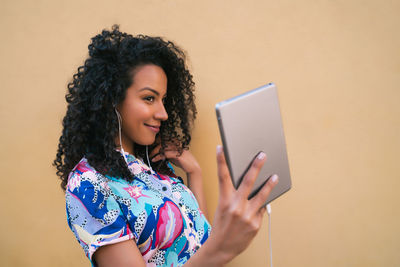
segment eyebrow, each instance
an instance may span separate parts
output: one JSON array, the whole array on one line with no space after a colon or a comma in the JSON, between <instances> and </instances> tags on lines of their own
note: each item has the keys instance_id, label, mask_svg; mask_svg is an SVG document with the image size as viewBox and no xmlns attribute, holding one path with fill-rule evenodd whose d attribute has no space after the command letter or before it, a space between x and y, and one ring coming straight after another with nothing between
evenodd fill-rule
<instances>
[{"instance_id":1,"label":"eyebrow","mask_svg":"<svg viewBox=\"0 0 400 267\"><path fill-rule=\"evenodd\" d=\"M148 90L152 92L158 96L160 96L160 93L154 89L147 87L145 87L141 89L140 88L139 92L146 90Z\"/></svg>"}]
</instances>

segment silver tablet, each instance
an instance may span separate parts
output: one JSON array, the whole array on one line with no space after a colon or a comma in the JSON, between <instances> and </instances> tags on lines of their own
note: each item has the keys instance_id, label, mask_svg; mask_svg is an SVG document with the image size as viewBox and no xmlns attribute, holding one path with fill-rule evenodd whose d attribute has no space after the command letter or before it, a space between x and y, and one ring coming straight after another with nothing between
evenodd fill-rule
<instances>
[{"instance_id":1,"label":"silver tablet","mask_svg":"<svg viewBox=\"0 0 400 267\"><path fill-rule=\"evenodd\" d=\"M234 186L238 187L245 173L252 161L261 150L267 154L267 160L260 172L249 198L255 195L265 182L274 174L279 175L279 182L272 191L265 204L267 204L287 191L291 188L291 180L284 135L276 87L273 82L240 95L216 104L216 111L220 133L226 159Z\"/></svg>"}]
</instances>

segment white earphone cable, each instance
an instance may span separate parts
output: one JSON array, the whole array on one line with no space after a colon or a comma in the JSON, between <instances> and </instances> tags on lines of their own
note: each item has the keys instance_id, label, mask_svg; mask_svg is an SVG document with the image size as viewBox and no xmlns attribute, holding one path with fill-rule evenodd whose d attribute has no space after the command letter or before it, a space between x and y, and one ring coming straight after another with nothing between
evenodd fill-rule
<instances>
[{"instance_id":1,"label":"white earphone cable","mask_svg":"<svg viewBox=\"0 0 400 267\"><path fill-rule=\"evenodd\" d=\"M151 171L153 172L153 170L150 163L148 152L148 147L146 144L146 154L148 165Z\"/></svg>"},{"instance_id":2,"label":"white earphone cable","mask_svg":"<svg viewBox=\"0 0 400 267\"><path fill-rule=\"evenodd\" d=\"M115 111L118 119L119 133L119 139L121 150L123 154L124 159L127 165L129 165L128 162L128 160L126 158L125 152L122 145L121 130L121 124L122 120L121 116L115 107ZM153 173L153 170L150 163L148 152L148 147L146 144L146 152L147 162L150 169Z\"/></svg>"},{"instance_id":3,"label":"white earphone cable","mask_svg":"<svg viewBox=\"0 0 400 267\"><path fill-rule=\"evenodd\" d=\"M268 221L268 232L269 240L270 256L270 267L273 267L272 254L272 246L271 229L271 208L270 204L267 204Z\"/></svg>"},{"instance_id":4,"label":"white earphone cable","mask_svg":"<svg viewBox=\"0 0 400 267\"><path fill-rule=\"evenodd\" d=\"M128 161L126 158L125 152L122 145L121 130L121 125L122 119L119 113L115 107L115 111L118 119L119 133L119 139L121 150L123 154L123 157L127 165L128 166L129 166Z\"/></svg>"}]
</instances>

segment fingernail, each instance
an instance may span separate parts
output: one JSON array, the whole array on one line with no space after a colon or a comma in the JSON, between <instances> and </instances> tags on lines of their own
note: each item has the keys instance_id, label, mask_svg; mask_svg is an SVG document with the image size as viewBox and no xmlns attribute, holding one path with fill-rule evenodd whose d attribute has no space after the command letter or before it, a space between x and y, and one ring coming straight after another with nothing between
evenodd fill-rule
<instances>
[{"instance_id":1,"label":"fingernail","mask_svg":"<svg viewBox=\"0 0 400 267\"><path fill-rule=\"evenodd\" d=\"M274 174L271 178L271 180L273 183L277 183L278 179L278 175Z\"/></svg>"},{"instance_id":2,"label":"fingernail","mask_svg":"<svg viewBox=\"0 0 400 267\"><path fill-rule=\"evenodd\" d=\"M257 158L261 160L265 158L266 156L267 155L263 152L260 152L257 157Z\"/></svg>"},{"instance_id":3,"label":"fingernail","mask_svg":"<svg viewBox=\"0 0 400 267\"><path fill-rule=\"evenodd\" d=\"M222 146L221 145L217 145L217 153L221 153L222 151Z\"/></svg>"}]
</instances>

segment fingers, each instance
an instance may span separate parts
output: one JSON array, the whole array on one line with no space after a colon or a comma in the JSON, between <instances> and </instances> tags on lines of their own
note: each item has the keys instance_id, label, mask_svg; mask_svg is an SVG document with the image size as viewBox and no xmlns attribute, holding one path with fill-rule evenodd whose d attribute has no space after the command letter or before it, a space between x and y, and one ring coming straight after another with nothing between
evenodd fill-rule
<instances>
[{"instance_id":1,"label":"fingers","mask_svg":"<svg viewBox=\"0 0 400 267\"><path fill-rule=\"evenodd\" d=\"M165 148L162 155L159 151L161 147L161 145L158 145L152 152L150 157L152 157L152 161L155 162L160 160L164 160L167 158L176 158L180 156L179 152L175 149Z\"/></svg>"},{"instance_id":2,"label":"fingers","mask_svg":"<svg viewBox=\"0 0 400 267\"><path fill-rule=\"evenodd\" d=\"M149 157L150 155L150 159L151 158L157 155L157 153L158 155L161 147L161 145L156 145L158 146L154 147L150 153Z\"/></svg>"},{"instance_id":3,"label":"fingers","mask_svg":"<svg viewBox=\"0 0 400 267\"><path fill-rule=\"evenodd\" d=\"M263 165L266 160L266 155L264 152L260 152L257 156L253 161L250 167L246 173L238 189L238 191L242 196L247 198L252 190L255 181Z\"/></svg>"},{"instance_id":4,"label":"fingers","mask_svg":"<svg viewBox=\"0 0 400 267\"><path fill-rule=\"evenodd\" d=\"M154 157L158 155L162 146L163 145L159 144L155 146L150 153L149 157ZM177 146L172 143L167 143L164 148L164 152L169 151L177 151Z\"/></svg>"},{"instance_id":5,"label":"fingers","mask_svg":"<svg viewBox=\"0 0 400 267\"><path fill-rule=\"evenodd\" d=\"M233 191L233 187L231 179L228 168L226 162L223 150L221 145L217 145L217 160L218 176L219 180L220 198L221 199L222 199L230 194L229 193Z\"/></svg>"},{"instance_id":6,"label":"fingers","mask_svg":"<svg viewBox=\"0 0 400 267\"><path fill-rule=\"evenodd\" d=\"M264 206L260 208L257 213L258 213L258 215L262 217L265 213L267 209L266 206Z\"/></svg>"},{"instance_id":7,"label":"fingers","mask_svg":"<svg viewBox=\"0 0 400 267\"><path fill-rule=\"evenodd\" d=\"M166 157L160 154L158 154L151 159L152 162L156 162L162 160L166 159L164 158Z\"/></svg>"},{"instance_id":8,"label":"fingers","mask_svg":"<svg viewBox=\"0 0 400 267\"><path fill-rule=\"evenodd\" d=\"M260 208L256 211L255 216L256 220L259 220L260 222L260 227L262 223L262 219L265 214L267 210L265 206L264 206Z\"/></svg>"},{"instance_id":9,"label":"fingers","mask_svg":"<svg viewBox=\"0 0 400 267\"><path fill-rule=\"evenodd\" d=\"M249 201L250 203L249 205L253 211L258 211L265 203L273 188L277 185L279 180L278 176L274 173L268 180L255 196Z\"/></svg>"}]
</instances>

